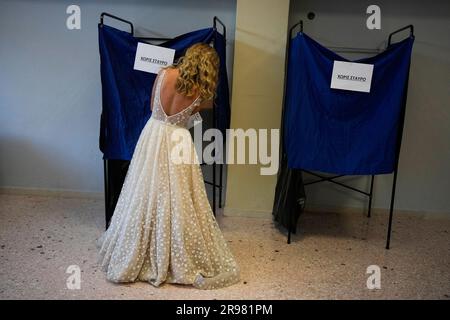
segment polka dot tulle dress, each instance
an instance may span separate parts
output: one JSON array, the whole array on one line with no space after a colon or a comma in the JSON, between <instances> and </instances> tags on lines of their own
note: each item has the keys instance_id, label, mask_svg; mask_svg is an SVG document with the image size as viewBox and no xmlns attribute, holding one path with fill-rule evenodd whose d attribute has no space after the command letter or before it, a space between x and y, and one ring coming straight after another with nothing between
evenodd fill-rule
<instances>
[{"instance_id":1,"label":"polka dot tulle dress","mask_svg":"<svg viewBox=\"0 0 450 320\"><path fill-rule=\"evenodd\" d=\"M124 282L145 281L155 286L159 286L164 283L173 283L191 285L200 289L213 289L225 287L239 282L239 268L224 238L212 212L206 193L202 173L197 160L187 164L172 161L171 152L177 141L171 138L175 129L189 133L186 126L193 109L199 103L198 99L181 112L171 116L166 115L161 105L160 90L165 71L162 71L156 83L152 115L144 127L139 138L109 227L98 240L101 266L106 273L107 279L114 282ZM190 134L188 141L192 158L197 159L193 142Z\"/></svg>"}]
</instances>

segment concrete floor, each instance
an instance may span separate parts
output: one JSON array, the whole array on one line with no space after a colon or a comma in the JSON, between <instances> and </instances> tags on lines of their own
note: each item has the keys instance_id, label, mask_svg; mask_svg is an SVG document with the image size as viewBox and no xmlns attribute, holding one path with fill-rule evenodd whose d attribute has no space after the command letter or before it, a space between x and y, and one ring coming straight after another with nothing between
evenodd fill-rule
<instances>
[{"instance_id":1,"label":"concrete floor","mask_svg":"<svg viewBox=\"0 0 450 320\"><path fill-rule=\"evenodd\" d=\"M450 299L450 220L426 217L410 214L398 214L395 219L391 251L384 249L387 217L383 214L375 214L370 220L360 214L306 213L300 219L301 232L294 236L291 246L286 244L286 235L275 227L271 220L239 217L219 217L219 223L241 268L242 280L239 284L223 289L211 291L203 291L179 285L164 285L158 289L147 283L118 285L108 282L98 266L95 240L104 228L103 200L6 194L0 194L0 299L221 299L423 299L427 298ZM369 290L366 285L367 277L366 270L369 265L378 265L381 270L381 289ZM65 270L71 265L78 265L81 269L81 290L69 290L66 285L68 274Z\"/></svg>"}]
</instances>

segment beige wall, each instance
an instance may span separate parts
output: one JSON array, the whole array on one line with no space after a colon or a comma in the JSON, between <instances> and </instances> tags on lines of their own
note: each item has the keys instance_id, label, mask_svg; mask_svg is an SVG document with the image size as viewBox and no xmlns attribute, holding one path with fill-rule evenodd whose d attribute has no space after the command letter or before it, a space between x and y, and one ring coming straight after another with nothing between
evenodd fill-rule
<instances>
[{"instance_id":1,"label":"beige wall","mask_svg":"<svg viewBox=\"0 0 450 320\"><path fill-rule=\"evenodd\" d=\"M281 119L281 112L283 92L285 54L289 13L289 0L237 0L234 65L233 70L231 128L241 128L245 130L249 128L262 128L266 129L279 128ZM225 207L225 214L230 215L264 216L270 214L272 208L276 179L276 175L264 176L260 174L260 165L228 165L227 196Z\"/></svg>"}]
</instances>

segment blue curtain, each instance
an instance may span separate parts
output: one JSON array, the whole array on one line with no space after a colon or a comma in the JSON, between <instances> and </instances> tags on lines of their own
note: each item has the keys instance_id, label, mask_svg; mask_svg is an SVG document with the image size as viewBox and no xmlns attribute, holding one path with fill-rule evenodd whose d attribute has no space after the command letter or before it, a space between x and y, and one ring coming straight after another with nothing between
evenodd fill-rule
<instances>
[{"instance_id":1,"label":"blue curtain","mask_svg":"<svg viewBox=\"0 0 450 320\"><path fill-rule=\"evenodd\" d=\"M411 37L389 46L387 50L375 56L355 61L374 65L371 89L370 93L331 89L330 84L334 60L349 61L327 49L303 33L299 33L290 43L284 122L284 147L287 154L289 167L330 173L359 175L391 173L395 168L397 142L401 114L406 100L406 93L412 47L415 38Z\"/></svg>"},{"instance_id":2,"label":"blue curtain","mask_svg":"<svg viewBox=\"0 0 450 320\"><path fill-rule=\"evenodd\" d=\"M100 125L99 147L103 154L103 159L130 160L142 129L151 115L150 104L152 88L156 75L147 72L137 71L133 69L138 40L129 33L114 28L106 25L98 25L101 79L102 83L102 109ZM199 42L210 43L212 40L220 58L220 66L219 81L215 103L217 115L217 127L224 133L229 126L230 118L230 112L228 82L226 67L225 40L222 35L210 27L182 35L159 45L176 50L175 59L179 58L189 46Z\"/></svg>"}]
</instances>

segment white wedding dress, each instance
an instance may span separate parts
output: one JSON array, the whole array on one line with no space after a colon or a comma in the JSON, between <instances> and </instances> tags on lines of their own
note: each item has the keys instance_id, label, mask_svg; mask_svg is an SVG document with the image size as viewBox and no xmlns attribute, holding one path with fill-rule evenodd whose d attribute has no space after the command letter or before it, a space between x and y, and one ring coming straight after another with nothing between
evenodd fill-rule
<instances>
[{"instance_id":1,"label":"white wedding dress","mask_svg":"<svg viewBox=\"0 0 450 320\"><path fill-rule=\"evenodd\" d=\"M106 273L108 280L115 282L147 281L155 286L165 283L189 284L201 289L215 289L231 285L240 281L239 268L221 232L213 214L206 193L202 174L198 161L191 164L176 164L171 160L170 153L175 143L170 139L174 130L184 130L189 133L186 126L193 109L198 103L198 98L187 108L172 116L166 115L161 105L160 90L164 78L165 70L157 78L152 115L141 132L109 227L98 240L102 268ZM197 157L191 136L188 137L193 157Z\"/></svg>"}]
</instances>

